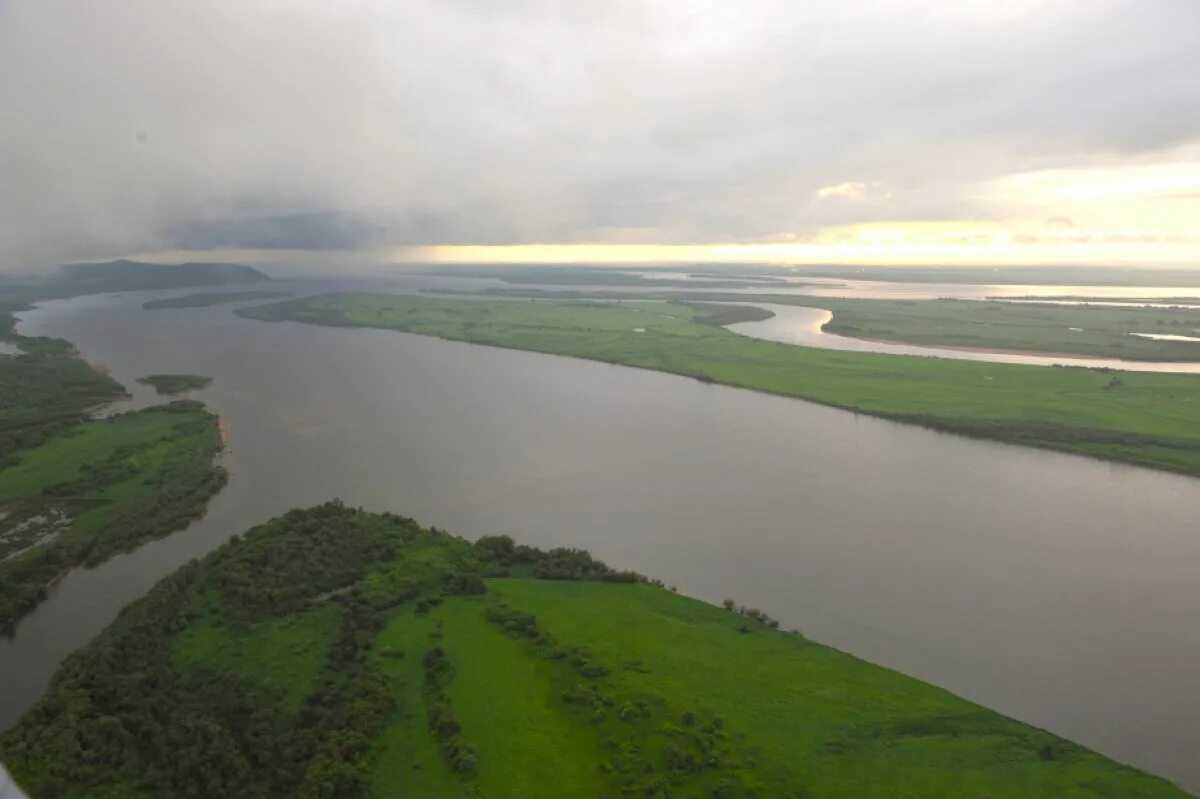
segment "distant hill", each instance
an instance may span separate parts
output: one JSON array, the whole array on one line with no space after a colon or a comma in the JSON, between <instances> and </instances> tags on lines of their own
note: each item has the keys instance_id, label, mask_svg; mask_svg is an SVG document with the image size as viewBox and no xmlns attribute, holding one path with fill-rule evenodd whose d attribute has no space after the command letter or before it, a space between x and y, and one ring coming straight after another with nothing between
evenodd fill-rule
<instances>
[{"instance_id":1,"label":"distant hill","mask_svg":"<svg viewBox=\"0 0 1200 799\"><path fill-rule=\"evenodd\" d=\"M175 265L161 265L122 259L108 262L71 264L60 267L57 283L81 293L174 288L196 286L208 286L267 281L270 277L251 267L228 263L186 263Z\"/></svg>"}]
</instances>

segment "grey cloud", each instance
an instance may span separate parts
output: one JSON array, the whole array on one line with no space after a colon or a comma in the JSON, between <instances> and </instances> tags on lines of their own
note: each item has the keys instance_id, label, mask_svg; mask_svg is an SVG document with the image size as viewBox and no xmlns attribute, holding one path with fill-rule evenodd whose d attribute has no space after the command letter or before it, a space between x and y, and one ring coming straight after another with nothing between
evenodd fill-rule
<instances>
[{"instance_id":1,"label":"grey cloud","mask_svg":"<svg viewBox=\"0 0 1200 799\"><path fill-rule=\"evenodd\" d=\"M17 269L64 260L167 248L246 247L345 249L392 244L616 240L684 242L752 240L829 225L887 219L969 218L988 215L974 194L980 181L1022 169L1074 165L1167 148L1200 138L1200 6L1192 0L1061 3L907 0L871 3L661 0L576 3L480 0L324 3L313 0L128 0L83 4L55 0L7 0L0 13L0 268ZM850 181L879 182L891 193L887 202L815 202L818 187Z\"/></svg>"}]
</instances>

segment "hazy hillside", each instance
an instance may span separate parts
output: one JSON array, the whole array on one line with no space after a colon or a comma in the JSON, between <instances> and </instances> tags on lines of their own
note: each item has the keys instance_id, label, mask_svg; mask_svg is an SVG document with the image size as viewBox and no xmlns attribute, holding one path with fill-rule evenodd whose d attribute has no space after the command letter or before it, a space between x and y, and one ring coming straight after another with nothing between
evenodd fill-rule
<instances>
[{"instance_id":1,"label":"hazy hillside","mask_svg":"<svg viewBox=\"0 0 1200 799\"><path fill-rule=\"evenodd\" d=\"M79 293L107 291L120 291L218 285L266 281L268 276L251 267L228 263L187 263L176 265L161 265L121 259L102 263L84 263L64 265L59 270L58 283Z\"/></svg>"}]
</instances>

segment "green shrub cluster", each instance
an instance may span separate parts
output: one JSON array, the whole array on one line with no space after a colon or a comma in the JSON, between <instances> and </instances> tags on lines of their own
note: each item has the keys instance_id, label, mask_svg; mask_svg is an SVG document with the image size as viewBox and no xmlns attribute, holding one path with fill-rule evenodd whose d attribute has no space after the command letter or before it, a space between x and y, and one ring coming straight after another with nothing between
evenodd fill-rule
<instances>
[{"instance_id":1,"label":"green shrub cluster","mask_svg":"<svg viewBox=\"0 0 1200 799\"><path fill-rule=\"evenodd\" d=\"M377 556L420 531L414 523L372 516L334 502L306 511L294 511L229 543L201 562L195 561L158 584L146 597L130 606L103 635L67 660L45 698L0 739L0 754L32 796L52 798L85 785L128 784L150 795L187 797L360 796L374 749L371 744L393 707L388 681L367 662L366 653L382 623L381 611L360 592L351 591L325 600L339 604L341 622L327 654L321 682L304 702L294 722L286 718L280 689L236 671L198 663L179 664L172 656L172 638L199 619L215 615L224 626L247 627L312 605L326 592L366 572Z\"/></svg>"},{"instance_id":2,"label":"green shrub cluster","mask_svg":"<svg viewBox=\"0 0 1200 799\"><path fill-rule=\"evenodd\" d=\"M482 559L492 567L490 574L497 576L508 576L515 568L540 579L561 580L596 580L612 582L655 582L636 572L612 569L603 562L592 557L588 551L575 548L556 548L545 551L523 545L518 545L508 536L483 536L475 542L475 550Z\"/></svg>"},{"instance_id":3,"label":"green shrub cluster","mask_svg":"<svg viewBox=\"0 0 1200 799\"><path fill-rule=\"evenodd\" d=\"M0 356L0 468L15 462L18 451L39 445L84 420L88 409L126 396L124 388L115 380L85 363L68 342L59 339L20 336L13 331L13 316L0 309L0 340L10 342L20 347L21 353L14 356Z\"/></svg>"},{"instance_id":4,"label":"green shrub cluster","mask_svg":"<svg viewBox=\"0 0 1200 799\"><path fill-rule=\"evenodd\" d=\"M298 766L307 763L295 794L303 799L350 799L361 796L367 788L375 753L374 740L382 730L395 703L386 677L368 662L366 655L383 624L383 615L357 591L332 599L342 605L342 618L337 637L330 649L325 669L325 680L318 690L304 701L297 730L284 738L291 762Z\"/></svg>"},{"instance_id":5,"label":"green shrub cluster","mask_svg":"<svg viewBox=\"0 0 1200 799\"><path fill-rule=\"evenodd\" d=\"M425 692L428 727L438 743L440 751L455 772L466 775L477 768L477 755L474 749L463 742L461 735L462 727L452 711L447 686L454 673L443 649L439 646L434 646L422 657L425 671Z\"/></svg>"},{"instance_id":6,"label":"green shrub cluster","mask_svg":"<svg viewBox=\"0 0 1200 799\"><path fill-rule=\"evenodd\" d=\"M780 625L778 621L759 609L736 604L732 599L724 599L722 605L725 609L738 614L772 629L778 629ZM738 629L743 632L750 632L751 628L745 625Z\"/></svg>"},{"instance_id":7,"label":"green shrub cluster","mask_svg":"<svg viewBox=\"0 0 1200 799\"><path fill-rule=\"evenodd\" d=\"M139 378L137 382L153 387L158 395L172 395L182 393L186 391L205 388L212 382L211 378L203 376L186 374L156 374Z\"/></svg>"}]
</instances>

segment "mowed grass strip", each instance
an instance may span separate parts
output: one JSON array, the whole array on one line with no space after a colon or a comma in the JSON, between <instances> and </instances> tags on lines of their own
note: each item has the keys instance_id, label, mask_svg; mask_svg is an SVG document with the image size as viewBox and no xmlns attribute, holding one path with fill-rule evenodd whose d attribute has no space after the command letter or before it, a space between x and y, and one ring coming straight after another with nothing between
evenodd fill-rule
<instances>
[{"instance_id":1,"label":"mowed grass strip","mask_svg":"<svg viewBox=\"0 0 1200 799\"><path fill-rule=\"evenodd\" d=\"M422 688L424 677L422 656L434 643L434 624L428 615L416 615L408 606L379 633L372 651L372 662L389 677L396 702L396 709L377 742L379 752L366 795L375 799L389 799L402 796L406 799L448 799L462 795L464 784L449 768L428 728L427 715Z\"/></svg>"},{"instance_id":2,"label":"mowed grass strip","mask_svg":"<svg viewBox=\"0 0 1200 799\"><path fill-rule=\"evenodd\" d=\"M635 689L659 695L667 702L722 717L731 733L742 735L774 764L792 771L816 797L942 797L987 796L996 799L1027 799L1031 797L1185 797L1165 781L1150 777L1045 732L989 711L937 688L807 640L752 623L752 633L738 632L748 620L736 614L648 585L501 579L489 581L489 589L513 607L533 614L561 643L586 644L598 659L615 664L637 661L637 668L623 670L620 678Z\"/></svg>"},{"instance_id":3,"label":"mowed grass strip","mask_svg":"<svg viewBox=\"0 0 1200 799\"><path fill-rule=\"evenodd\" d=\"M443 626L444 639L440 642L454 670L449 686L451 706L462 724L464 741L476 748L480 756L474 781L486 797L521 797L525 799L554 799L601 795L600 764L604 759L599 738L586 722L568 716L561 695L564 685L556 679L562 667L558 663L539 658L485 619L482 601L455 597L433 612Z\"/></svg>"}]
</instances>

